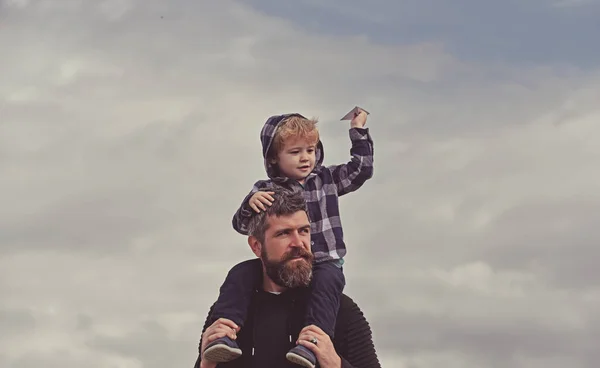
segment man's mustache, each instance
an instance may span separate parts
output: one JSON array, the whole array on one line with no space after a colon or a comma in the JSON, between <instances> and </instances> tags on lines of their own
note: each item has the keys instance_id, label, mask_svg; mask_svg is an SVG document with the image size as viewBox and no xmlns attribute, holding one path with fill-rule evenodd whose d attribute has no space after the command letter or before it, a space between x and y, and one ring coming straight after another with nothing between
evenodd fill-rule
<instances>
[{"instance_id":1,"label":"man's mustache","mask_svg":"<svg viewBox=\"0 0 600 368\"><path fill-rule=\"evenodd\" d=\"M312 262L313 254L301 248L293 248L293 249L286 253L282 258L282 262L286 262L292 259L297 258L299 257L304 259L309 262Z\"/></svg>"}]
</instances>

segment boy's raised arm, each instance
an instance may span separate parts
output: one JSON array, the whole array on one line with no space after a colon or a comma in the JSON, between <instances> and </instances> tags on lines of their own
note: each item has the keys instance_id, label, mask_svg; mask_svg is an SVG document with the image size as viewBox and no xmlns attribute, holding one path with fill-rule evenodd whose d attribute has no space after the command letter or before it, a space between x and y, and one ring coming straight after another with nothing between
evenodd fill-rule
<instances>
[{"instance_id":1,"label":"boy's raised arm","mask_svg":"<svg viewBox=\"0 0 600 368\"><path fill-rule=\"evenodd\" d=\"M373 141L369 133L368 128L356 127L352 127L349 132L352 145L350 152L351 156L350 161L344 164L328 166L327 168L331 174L339 196L352 192L358 189L369 179L373 176Z\"/></svg>"}]
</instances>

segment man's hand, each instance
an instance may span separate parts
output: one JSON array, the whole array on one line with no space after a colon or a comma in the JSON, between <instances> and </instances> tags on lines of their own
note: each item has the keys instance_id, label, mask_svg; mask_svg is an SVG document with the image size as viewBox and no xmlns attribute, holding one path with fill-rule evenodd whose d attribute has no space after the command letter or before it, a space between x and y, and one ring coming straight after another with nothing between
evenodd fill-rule
<instances>
[{"instance_id":1,"label":"man's hand","mask_svg":"<svg viewBox=\"0 0 600 368\"><path fill-rule=\"evenodd\" d=\"M367 113L363 110L361 108L357 114L356 112L354 117L351 121L351 127L354 128L362 128L365 126L367 119Z\"/></svg>"},{"instance_id":2,"label":"man's hand","mask_svg":"<svg viewBox=\"0 0 600 368\"><path fill-rule=\"evenodd\" d=\"M306 327L301 331L297 342L312 351L315 355L321 368L341 368L341 359L337 353L329 336L318 327L314 325L311 325ZM317 345L310 341L314 338L317 338Z\"/></svg>"},{"instance_id":3,"label":"man's hand","mask_svg":"<svg viewBox=\"0 0 600 368\"><path fill-rule=\"evenodd\" d=\"M258 191L249 199L249 205L255 212L260 213L260 209L266 211L265 205L271 206L274 199L272 195L276 194L273 192Z\"/></svg>"},{"instance_id":4,"label":"man's hand","mask_svg":"<svg viewBox=\"0 0 600 368\"><path fill-rule=\"evenodd\" d=\"M203 353L209 343L219 338L227 336L234 340L237 338L237 333L240 329L232 320L221 318L216 320L213 324L206 329L202 336L201 352ZM203 357L201 361L200 368L215 368L217 364L216 362L208 361Z\"/></svg>"}]
</instances>

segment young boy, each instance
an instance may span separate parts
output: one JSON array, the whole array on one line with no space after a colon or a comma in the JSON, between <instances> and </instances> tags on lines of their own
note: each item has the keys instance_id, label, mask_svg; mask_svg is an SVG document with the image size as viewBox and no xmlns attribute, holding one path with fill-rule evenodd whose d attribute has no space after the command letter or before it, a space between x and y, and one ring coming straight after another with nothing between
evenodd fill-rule
<instances>
[{"instance_id":1,"label":"young boy","mask_svg":"<svg viewBox=\"0 0 600 368\"><path fill-rule=\"evenodd\" d=\"M350 161L344 164L332 166L323 166L324 151L316 125L317 121L308 119L297 113L273 116L266 121L260 135L265 168L269 179L256 182L233 217L232 224L235 230L244 235L248 235L248 224L253 211L258 212L273 201L269 189L279 186L289 189L302 191L307 204L311 225L311 246L314 257L313 276L311 283L311 295L305 318L305 326L313 324L319 327L333 339L335 322L341 294L345 286L345 279L342 271L343 259L346 253L338 205L338 197L357 190L373 175L373 142L365 125L367 116L365 111L359 109L354 114L349 133L352 144ZM211 316L213 321L219 318L228 318L242 328L247 316L247 310L255 285L260 282L260 275L254 262L245 261L233 267L220 290L220 294ZM221 362L233 360L242 354L236 343L227 336L209 344L204 352L206 358L212 361ZM295 345L286 356L289 361L310 368L315 367L317 360L313 353L302 345Z\"/></svg>"}]
</instances>

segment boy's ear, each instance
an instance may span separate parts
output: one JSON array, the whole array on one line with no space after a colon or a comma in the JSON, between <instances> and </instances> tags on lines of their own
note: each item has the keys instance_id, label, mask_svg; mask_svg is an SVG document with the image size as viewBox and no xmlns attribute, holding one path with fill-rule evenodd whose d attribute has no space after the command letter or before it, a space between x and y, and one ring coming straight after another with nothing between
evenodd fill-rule
<instances>
[{"instance_id":1,"label":"boy's ear","mask_svg":"<svg viewBox=\"0 0 600 368\"><path fill-rule=\"evenodd\" d=\"M258 240L257 238L253 236L249 236L248 239L248 243L253 253L259 258L260 258L262 249L262 245Z\"/></svg>"}]
</instances>

